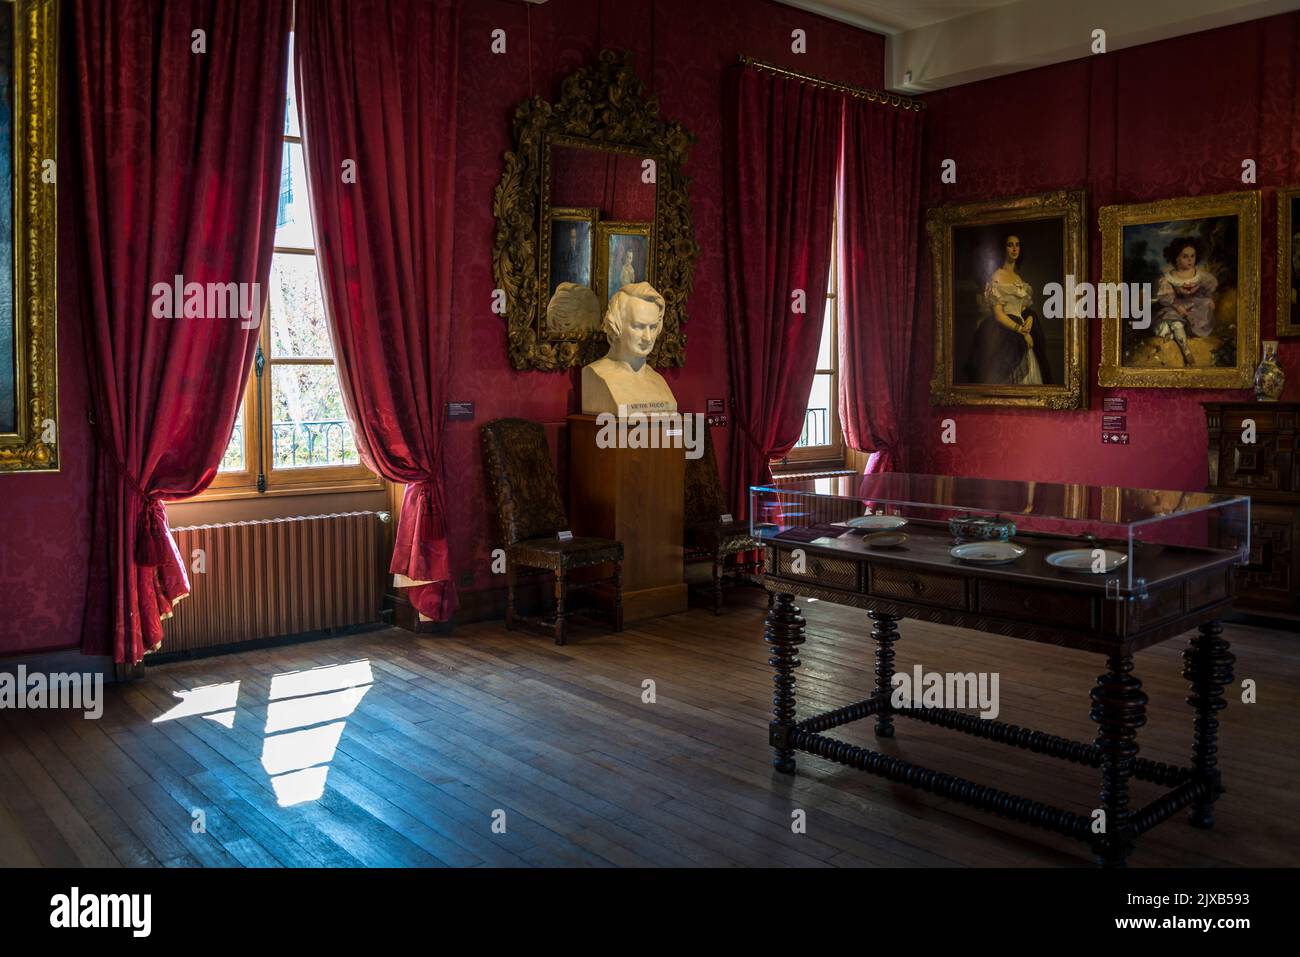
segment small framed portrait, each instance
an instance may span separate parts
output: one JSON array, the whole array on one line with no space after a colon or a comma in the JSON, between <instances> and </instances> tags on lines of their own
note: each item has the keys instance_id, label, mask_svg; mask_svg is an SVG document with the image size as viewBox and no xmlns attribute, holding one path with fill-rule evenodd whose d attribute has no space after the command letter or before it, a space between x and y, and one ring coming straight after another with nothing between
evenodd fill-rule
<instances>
[{"instance_id":1,"label":"small framed portrait","mask_svg":"<svg viewBox=\"0 0 1300 957\"><path fill-rule=\"evenodd\" d=\"M581 339L596 335L600 329L601 305L596 292L595 260L596 225L598 218L598 209L591 207L554 207L550 211L548 228L543 232L547 269L545 335L555 339Z\"/></svg>"},{"instance_id":2,"label":"small framed portrait","mask_svg":"<svg viewBox=\"0 0 1300 957\"><path fill-rule=\"evenodd\" d=\"M1102 208L1098 213L1102 239L1102 282L1097 295L1102 327L1102 352L1098 380L1102 386L1235 389L1251 387L1259 349L1259 304L1260 195L1255 191Z\"/></svg>"},{"instance_id":3,"label":"small framed portrait","mask_svg":"<svg viewBox=\"0 0 1300 957\"><path fill-rule=\"evenodd\" d=\"M1078 190L939 207L927 213L934 288L935 353L930 401L937 405L1001 405L1065 410L1085 407L1087 399L1087 322L1065 304L1076 283L1087 278L1084 232L1087 192Z\"/></svg>"},{"instance_id":4,"label":"small framed portrait","mask_svg":"<svg viewBox=\"0 0 1300 957\"><path fill-rule=\"evenodd\" d=\"M1276 331L1277 336L1300 336L1300 234L1300 186L1278 190L1277 197L1277 292Z\"/></svg>"},{"instance_id":5,"label":"small framed portrait","mask_svg":"<svg viewBox=\"0 0 1300 957\"><path fill-rule=\"evenodd\" d=\"M628 284L639 282L654 282L653 258L651 254L653 225L648 222L622 222L609 221L597 223L598 276L601 286L599 291L602 309L619 289Z\"/></svg>"}]
</instances>

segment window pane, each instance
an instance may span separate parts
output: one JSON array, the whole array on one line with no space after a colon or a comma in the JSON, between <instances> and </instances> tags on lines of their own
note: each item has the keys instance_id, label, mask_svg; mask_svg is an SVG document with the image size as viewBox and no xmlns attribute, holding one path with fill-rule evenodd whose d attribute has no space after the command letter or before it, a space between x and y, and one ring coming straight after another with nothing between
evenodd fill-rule
<instances>
[{"instance_id":1,"label":"window pane","mask_svg":"<svg viewBox=\"0 0 1300 957\"><path fill-rule=\"evenodd\" d=\"M339 465L357 465L359 461L350 425L346 418L336 371L333 366L309 366L281 363L271 366L272 467L278 469Z\"/></svg>"},{"instance_id":2,"label":"window pane","mask_svg":"<svg viewBox=\"0 0 1300 957\"><path fill-rule=\"evenodd\" d=\"M286 142L283 147L282 168L275 245L297 248L314 248L314 239L306 186L305 170L302 145Z\"/></svg>"},{"instance_id":3,"label":"window pane","mask_svg":"<svg viewBox=\"0 0 1300 957\"><path fill-rule=\"evenodd\" d=\"M831 364L831 312L834 307L835 300L827 299L826 304L816 369L829 369L834 368Z\"/></svg>"},{"instance_id":4,"label":"window pane","mask_svg":"<svg viewBox=\"0 0 1300 957\"><path fill-rule=\"evenodd\" d=\"M833 376L829 374L817 374L814 378L807 405L802 433L795 447L800 448L820 446L829 446L831 442L831 392L833 384Z\"/></svg>"},{"instance_id":5,"label":"window pane","mask_svg":"<svg viewBox=\"0 0 1300 957\"><path fill-rule=\"evenodd\" d=\"M291 31L289 38L288 71L286 102L286 112L284 134L291 136L301 136L298 122L294 62L294 35Z\"/></svg>"},{"instance_id":6,"label":"window pane","mask_svg":"<svg viewBox=\"0 0 1300 957\"><path fill-rule=\"evenodd\" d=\"M332 358L333 354L315 257L310 255L277 252L273 257L270 278L271 355L272 359L287 358Z\"/></svg>"},{"instance_id":7,"label":"window pane","mask_svg":"<svg viewBox=\"0 0 1300 957\"><path fill-rule=\"evenodd\" d=\"M219 472L242 472L246 470L243 419L243 409L242 404L237 415L230 439L218 469Z\"/></svg>"}]
</instances>

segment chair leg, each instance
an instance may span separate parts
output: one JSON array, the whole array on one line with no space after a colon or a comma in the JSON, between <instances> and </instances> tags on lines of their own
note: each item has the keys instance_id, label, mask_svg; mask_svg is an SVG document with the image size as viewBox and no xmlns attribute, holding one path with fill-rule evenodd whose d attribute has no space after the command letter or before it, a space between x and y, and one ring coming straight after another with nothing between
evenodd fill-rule
<instances>
[{"instance_id":1,"label":"chair leg","mask_svg":"<svg viewBox=\"0 0 1300 957\"><path fill-rule=\"evenodd\" d=\"M507 586L506 624L508 629L514 629L516 620L516 609L515 605L516 595L517 569L513 561L507 557L507 565L506 570Z\"/></svg>"},{"instance_id":2,"label":"chair leg","mask_svg":"<svg viewBox=\"0 0 1300 957\"><path fill-rule=\"evenodd\" d=\"M721 614L723 594L722 585L722 563L726 559L721 556L715 556L712 567L713 581L713 611L716 617Z\"/></svg>"},{"instance_id":3,"label":"chair leg","mask_svg":"<svg viewBox=\"0 0 1300 957\"><path fill-rule=\"evenodd\" d=\"M615 563L613 608L612 615L615 633L623 631L622 584L622 560Z\"/></svg>"},{"instance_id":4,"label":"chair leg","mask_svg":"<svg viewBox=\"0 0 1300 957\"><path fill-rule=\"evenodd\" d=\"M555 645L566 645L566 636L567 590L568 586L566 573L562 570L555 574Z\"/></svg>"}]
</instances>

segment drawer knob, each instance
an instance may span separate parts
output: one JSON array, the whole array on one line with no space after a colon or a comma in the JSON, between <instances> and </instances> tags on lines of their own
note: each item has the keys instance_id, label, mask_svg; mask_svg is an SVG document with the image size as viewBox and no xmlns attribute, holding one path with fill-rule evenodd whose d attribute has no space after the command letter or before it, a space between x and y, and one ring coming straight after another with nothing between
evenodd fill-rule
<instances>
[{"instance_id":1,"label":"drawer knob","mask_svg":"<svg viewBox=\"0 0 1300 957\"><path fill-rule=\"evenodd\" d=\"M909 587L914 594L920 594L925 591L925 585L921 580L914 579L909 582Z\"/></svg>"}]
</instances>

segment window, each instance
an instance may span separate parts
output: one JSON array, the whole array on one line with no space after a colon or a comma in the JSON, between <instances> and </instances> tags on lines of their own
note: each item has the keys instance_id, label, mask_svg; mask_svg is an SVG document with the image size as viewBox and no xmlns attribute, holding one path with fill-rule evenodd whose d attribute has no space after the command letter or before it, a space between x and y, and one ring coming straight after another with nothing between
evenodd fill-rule
<instances>
[{"instance_id":1,"label":"window","mask_svg":"<svg viewBox=\"0 0 1300 957\"><path fill-rule=\"evenodd\" d=\"M786 469L800 470L818 467L844 467L844 450L838 413L838 294L840 255L838 224L833 221L830 277L824 305L821 335L814 376L806 406L801 434L795 446L779 464Z\"/></svg>"},{"instance_id":2,"label":"window","mask_svg":"<svg viewBox=\"0 0 1300 957\"><path fill-rule=\"evenodd\" d=\"M219 495L381 488L383 484L360 463L353 433L345 412L326 317L307 192L302 139L298 125L291 36L281 178L274 250L258 345L246 394L213 487Z\"/></svg>"}]
</instances>

